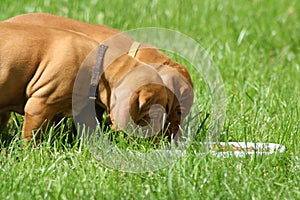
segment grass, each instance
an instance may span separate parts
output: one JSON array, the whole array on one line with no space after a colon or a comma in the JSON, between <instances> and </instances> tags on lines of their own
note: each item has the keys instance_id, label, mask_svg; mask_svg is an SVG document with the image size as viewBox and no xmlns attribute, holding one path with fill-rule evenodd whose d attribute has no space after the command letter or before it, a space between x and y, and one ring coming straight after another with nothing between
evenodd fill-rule
<instances>
[{"instance_id":1,"label":"grass","mask_svg":"<svg viewBox=\"0 0 300 200\"><path fill-rule=\"evenodd\" d=\"M195 39L211 55L223 78L227 100L227 105L225 123L219 138L222 141L247 141L280 143L286 146L286 151L282 154L236 158L217 158L210 154L200 155L199 144L200 139L195 141L188 149L187 154L167 167L157 171L141 173L128 173L107 168L93 157L82 145L68 146L61 140L50 136L39 145L20 149L21 143L17 136L8 144L1 144L0 165L0 199L179 199L300 199L300 136L299 132L300 62L299 52L300 44L300 5L296 0L286 1L282 0L270 1L259 0L249 1L228 0L198 1L194 0L176 1L129 1L123 0L112 2L107 0L99 1L19 1L1 0L0 5L0 20L24 13L33 12L48 12L94 23L101 23L122 30L143 27L163 27L179 31ZM202 121L209 109L206 105L209 100L202 77L192 73L198 105L197 109L203 111L197 120ZM8 131L19 134L21 129L12 120ZM206 126L199 134L205 134Z\"/></svg>"}]
</instances>

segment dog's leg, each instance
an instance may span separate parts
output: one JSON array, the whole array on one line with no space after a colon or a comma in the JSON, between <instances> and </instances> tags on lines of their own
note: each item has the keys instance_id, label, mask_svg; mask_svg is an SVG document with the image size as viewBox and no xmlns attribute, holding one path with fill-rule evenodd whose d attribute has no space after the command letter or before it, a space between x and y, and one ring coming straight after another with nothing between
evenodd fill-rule
<instances>
[{"instance_id":1,"label":"dog's leg","mask_svg":"<svg viewBox=\"0 0 300 200\"><path fill-rule=\"evenodd\" d=\"M0 130L4 130L5 129L7 124L10 117L10 112L4 112L6 113L1 113L0 116Z\"/></svg>"},{"instance_id":2,"label":"dog's leg","mask_svg":"<svg viewBox=\"0 0 300 200\"><path fill-rule=\"evenodd\" d=\"M44 102L47 101L43 98L38 98L33 97L29 98L25 106L25 115L22 132L21 138L26 140L27 141L31 140L33 137L33 131L38 130L42 125L42 130L46 127L48 123L52 120L56 112L55 108L56 107L52 105L51 107ZM39 137L39 135L37 135L37 140Z\"/></svg>"}]
</instances>

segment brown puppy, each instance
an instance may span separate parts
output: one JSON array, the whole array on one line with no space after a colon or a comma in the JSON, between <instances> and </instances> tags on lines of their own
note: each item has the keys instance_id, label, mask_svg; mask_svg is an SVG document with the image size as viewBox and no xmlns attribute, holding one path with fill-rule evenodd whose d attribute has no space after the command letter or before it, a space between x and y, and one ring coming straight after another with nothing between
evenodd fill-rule
<instances>
[{"instance_id":1,"label":"brown puppy","mask_svg":"<svg viewBox=\"0 0 300 200\"><path fill-rule=\"evenodd\" d=\"M133 53L133 57L144 63L155 64L154 66L162 77L163 75L163 80L168 89L167 121L170 125L171 133L176 134L183 120L189 112L193 102L193 85L189 74L186 68L180 64L171 60L171 59L155 48L146 44L141 44ZM58 28L70 30L82 33L90 37L99 42L103 42L109 46L113 46L120 51L119 54L125 53L129 52L134 41L128 35L124 34L117 30L105 26L86 23L75 20L49 14L37 13L35 14L26 14L17 16L7 20L7 21L27 24L34 24Z\"/></svg>"},{"instance_id":2,"label":"brown puppy","mask_svg":"<svg viewBox=\"0 0 300 200\"><path fill-rule=\"evenodd\" d=\"M90 72L92 71L95 60L89 60L85 58L100 45L95 41L84 36L67 31L38 26L1 22L0 27L0 110L1 126L4 126L11 111L17 112L25 115L23 126L22 138L26 138L28 140L32 138L32 132L58 115L63 116L72 116L72 99L73 87L79 70L85 69ZM123 128L130 120L127 113L134 113L134 119L144 119L150 123L145 114L149 112L149 105L157 105L166 106L167 94L160 77L155 70L148 66L142 66L144 70L140 70L140 75L143 79L142 85L149 84L146 86L139 87L134 91L137 95L128 96L128 95L118 93L126 86L133 88L133 84L126 80L126 76L132 76L136 68L142 64L127 55L123 55L113 61L105 66L107 68L99 83L99 92L100 96L95 100L100 109L106 110L111 117L114 128ZM119 115L114 113L119 104L123 104L123 99L128 101L127 107ZM78 114L85 111L86 105L79 103L75 110ZM108 47L107 55L113 54L114 50ZM91 81L91 73L86 73L88 77L85 79ZM122 113L127 114L128 119L123 119ZM151 81L147 78L150 73ZM122 73L114 73L117 71L121 72L124 69ZM153 80L158 83L153 85ZM84 95L89 91L83 91ZM119 95L121 99L115 97ZM144 75L141 71L145 71Z\"/></svg>"}]
</instances>

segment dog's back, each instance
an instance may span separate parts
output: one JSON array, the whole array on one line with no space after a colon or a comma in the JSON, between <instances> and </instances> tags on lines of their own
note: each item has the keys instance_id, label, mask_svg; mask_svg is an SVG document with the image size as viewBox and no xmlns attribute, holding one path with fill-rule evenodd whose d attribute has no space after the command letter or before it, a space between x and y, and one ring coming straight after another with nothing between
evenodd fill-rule
<instances>
[{"instance_id":1,"label":"dog's back","mask_svg":"<svg viewBox=\"0 0 300 200\"><path fill-rule=\"evenodd\" d=\"M75 74L88 53L99 44L97 42L79 35L70 33L65 31L31 25L18 24L2 22L0 25L0 90L2 93L0 97L0 112L4 109L23 113L23 107L27 99L34 95L47 98L49 102L54 101L54 95L48 93L53 90L57 93L66 91L59 91L67 88L58 86L62 83L67 86L72 86L74 80L64 78L73 73Z\"/></svg>"},{"instance_id":2,"label":"dog's back","mask_svg":"<svg viewBox=\"0 0 300 200\"><path fill-rule=\"evenodd\" d=\"M124 53L128 52L133 42L131 37L115 29L106 26L87 23L72 19L54 15L45 13L34 13L30 14L25 14L13 17L5 21L27 24L32 24L51 27L70 30L82 33L92 38L100 43L104 43L110 46L113 46L117 49L122 49ZM185 77L189 82L191 86L193 85L189 74L186 68L180 64L173 61L168 57L154 47L146 44L142 44L140 49L137 50L136 58L142 62L149 63L164 64L175 69Z\"/></svg>"},{"instance_id":3,"label":"dog's back","mask_svg":"<svg viewBox=\"0 0 300 200\"><path fill-rule=\"evenodd\" d=\"M120 31L101 25L90 24L72 19L66 18L60 16L44 13L34 13L30 14L25 14L16 16L5 21L10 22L14 22L26 24L32 24L57 28L72 30L76 32L83 33L92 38L97 38L97 41L103 41L112 36L113 35L118 34L121 32ZM95 27L98 27L97 31L95 31Z\"/></svg>"}]
</instances>

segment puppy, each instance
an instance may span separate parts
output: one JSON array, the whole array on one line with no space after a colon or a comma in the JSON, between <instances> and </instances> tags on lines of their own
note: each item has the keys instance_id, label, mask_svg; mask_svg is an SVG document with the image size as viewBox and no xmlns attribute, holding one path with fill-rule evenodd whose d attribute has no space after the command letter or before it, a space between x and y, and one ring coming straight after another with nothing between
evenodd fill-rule
<instances>
[{"instance_id":1,"label":"puppy","mask_svg":"<svg viewBox=\"0 0 300 200\"><path fill-rule=\"evenodd\" d=\"M28 14L21 15L8 19L7 21L26 24L34 24L70 30L81 33L101 43L105 43L109 46L112 46L119 50L121 54L125 52L141 62L149 64L155 64L154 66L160 75L163 76L163 81L166 85L168 94L167 113L167 121L169 128L168 135L176 135L183 120L186 117L190 110L194 99L193 90L193 86L190 75L185 67L179 63L174 61L152 46L147 44L141 44L133 48L134 42L131 37L117 30L105 26L86 23L75 20L49 14L38 13ZM180 133L176 136L180 137Z\"/></svg>"},{"instance_id":2,"label":"puppy","mask_svg":"<svg viewBox=\"0 0 300 200\"><path fill-rule=\"evenodd\" d=\"M68 31L32 25L3 22L0 25L0 112L1 126L4 127L11 111L25 115L22 130L22 137L28 141L33 137L32 131L36 130L50 121L57 116L72 116L72 107L73 87L78 73L81 70L88 72L86 80L91 80L92 73L95 60L85 59L100 45L96 41L79 34ZM104 62L105 71L98 84L98 92L99 94L95 100L100 113L106 111L110 117L113 125L116 129L123 128L130 120L130 114L136 119L141 119L149 123L149 106L154 105L160 105L165 109L167 101L167 94L161 78L153 68L141 63L127 55L119 56L119 57L112 62ZM130 76L135 76L134 70L140 69L140 65L145 72L140 74L142 81L142 86L134 88L135 94L130 95L122 92L122 88L128 87L133 88L135 84L128 81ZM79 103L75 110L79 115L87 109L85 103ZM88 83L86 89L84 81L79 94L88 97ZM113 48L108 48L106 56L114 53ZM128 103L125 108L121 106L124 102L125 99Z\"/></svg>"}]
</instances>

